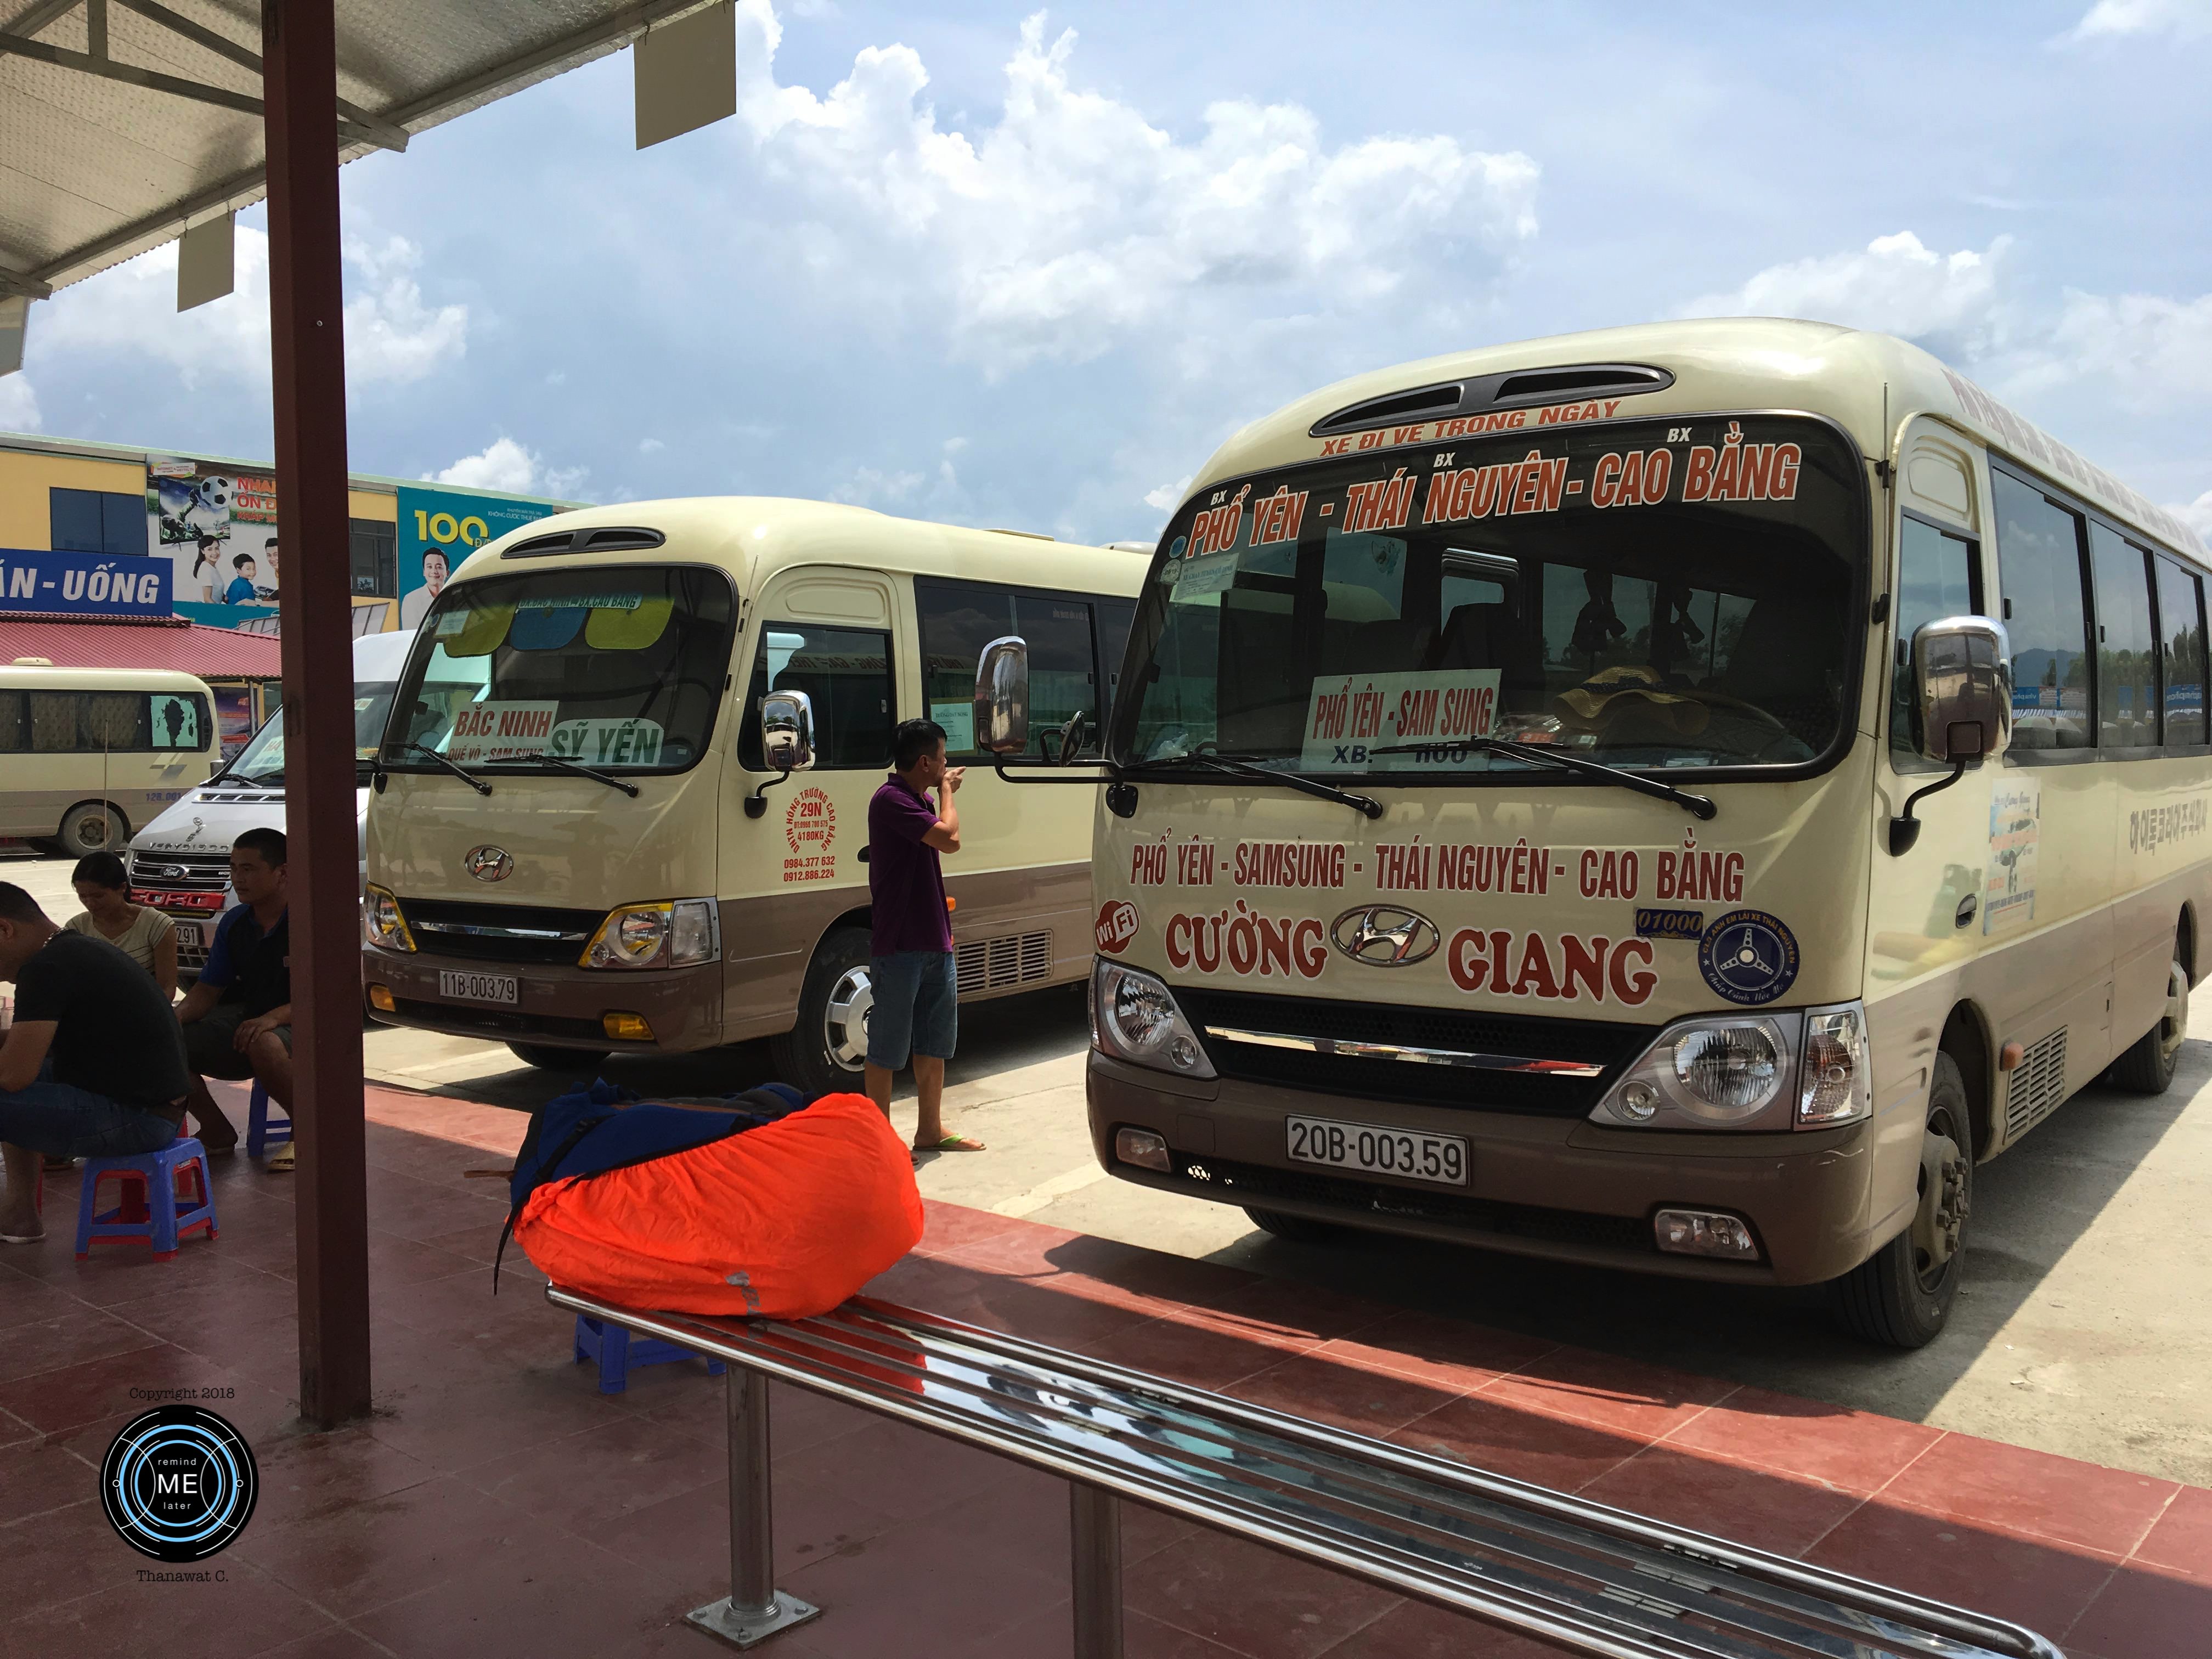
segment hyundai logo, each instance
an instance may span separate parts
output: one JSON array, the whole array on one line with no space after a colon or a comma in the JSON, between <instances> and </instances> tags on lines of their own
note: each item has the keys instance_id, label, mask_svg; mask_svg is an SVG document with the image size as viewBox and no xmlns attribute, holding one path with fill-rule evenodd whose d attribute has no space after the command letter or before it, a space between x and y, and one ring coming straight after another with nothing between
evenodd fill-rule
<instances>
[{"instance_id":1,"label":"hyundai logo","mask_svg":"<svg viewBox=\"0 0 2212 1659\"><path fill-rule=\"evenodd\" d=\"M1438 950L1442 939L1436 925L1422 914L1396 905L1370 904L1347 910L1334 919L1330 927L1331 940L1340 952L1356 963L1385 968L1409 965L1426 959Z\"/></svg>"},{"instance_id":2,"label":"hyundai logo","mask_svg":"<svg viewBox=\"0 0 2212 1659\"><path fill-rule=\"evenodd\" d=\"M514 864L511 855L505 848L486 844L473 848L464 855L463 866L473 878L482 882L493 883L503 880L512 873Z\"/></svg>"}]
</instances>

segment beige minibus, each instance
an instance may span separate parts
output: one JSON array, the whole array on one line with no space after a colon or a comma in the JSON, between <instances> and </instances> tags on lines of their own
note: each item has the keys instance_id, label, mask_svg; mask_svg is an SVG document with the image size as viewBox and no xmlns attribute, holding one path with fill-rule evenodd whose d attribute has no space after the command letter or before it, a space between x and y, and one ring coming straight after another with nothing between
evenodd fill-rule
<instances>
[{"instance_id":1,"label":"beige minibus","mask_svg":"<svg viewBox=\"0 0 2212 1659\"><path fill-rule=\"evenodd\" d=\"M1109 733L1097 821L1091 1122L1097 1156L1115 1176L1248 1209L1263 1228L1305 1237L1346 1225L1749 1285L1830 1283L1846 1322L1874 1341L1912 1346L1942 1329L1971 1237L1974 1173L2093 1080L2156 1093L2172 1079L2212 897L2203 553L2187 528L1915 347L1808 321L1691 321L1542 340L1419 362L1334 386L1247 426L1204 465L1152 560ZM1010 641L988 661L977 711L992 744L1018 738L1019 650Z\"/></svg>"},{"instance_id":2,"label":"beige minibus","mask_svg":"<svg viewBox=\"0 0 2212 1659\"><path fill-rule=\"evenodd\" d=\"M72 856L121 849L132 834L220 769L222 761L210 689L193 675L166 671L57 667L40 660L20 659L0 668L0 835L46 843Z\"/></svg>"},{"instance_id":3,"label":"beige minibus","mask_svg":"<svg viewBox=\"0 0 2212 1659\"><path fill-rule=\"evenodd\" d=\"M1072 750L1094 754L1146 562L1139 555L1020 533L914 522L852 507L758 497L634 503L557 515L485 545L457 570L418 630L373 769L366 834L365 993L386 1022L503 1040L532 1064L580 1066L611 1052L685 1051L769 1036L782 1076L811 1091L859 1085L870 1004L866 807L887 774L894 726L919 714L939 720L955 761L975 758L971 701L978 656L994 637L1030 639L1034 725L1065 729ZM978 768L962 793L963 851L945 862L961 997L977 1000L1084 978L1091 968L1090 801L1081 790L1009 786Z\"/></svg>"}]
</instances>

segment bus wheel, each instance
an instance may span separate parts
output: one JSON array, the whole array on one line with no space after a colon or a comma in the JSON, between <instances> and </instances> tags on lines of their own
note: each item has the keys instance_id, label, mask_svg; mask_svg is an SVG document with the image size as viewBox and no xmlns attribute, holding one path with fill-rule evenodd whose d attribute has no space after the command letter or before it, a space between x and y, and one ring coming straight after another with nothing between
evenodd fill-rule
<instances>
[{"instance_id":1,"label":"bus wheel","mask_svg":"<svg viewBox=\"0 0 2212 1659\"><path fill-rule=\"evenodd\" d=\"M586 1071L596 1066L606 1058L610 1051L567 1048L526 1042L510 1042L507 1045L515 1056L533 1067L558 1072Z\"/></svg>"},{"instance_id":2,"label":"bus wheel","mask_svg":"<svg viewBox=\"0 0 2212 1659\"><path fill-rule=\"evenodd\" d=\"M80 802L64 815L56 841L64 853L77 859L96 852L119 850L127 839L129 830L118 810L100 800Z\"/></svg>"},{"instance_id":3,"label":"bus wheel","mask_svg":"<svg viewBox=\"0 0 2212 1659\"><path fill-rule=\"evenodd\" d=\"M2190 983L2186 968L2177 959L2170 963L2166 997L2159 1022L2113 1063L2109 1073L2115 1085L2131 1091L2151 1096L2164 1094L2173 1079L2180 1048L2187 1035Z\"/></svg>"},{"instance_id":4,"label":"bus wheel","mask_svg":"<svg viewBox=\"0 0 2212 1659\"><path fill-rule=\"evenodd\" d=\"M1948 1054L1937 1054L1920 1161L1918 1205L1909 1227L1855 1270L1833 1282L1837 1310L1844 1327L1863 1340L1891 1347L1919 1348L1941 1333L1963 1276L1966 1228L1971 1212L1973 1170L1966 1092L1958 1066Z\"/></svg>"},{"instance_id":5,"label":"bus wheel","mask_svg":"<svg viewBox=\"0 0 2212 1659\"><path fill-rule=\"evenodd\" d=\"M1254 1224L1273 1237L1294 1243L1317 1243L1334 1242L1340 1237L1344 1230L1336 1224L1294 1214L1247 1206L1244 1212Z\"/></svg>"},{"instance_id":6,"label":"bus wheel","mask_svg":"<svg viewBox=\"0 0 2212 1659\"><path fill-rule=\"evenodd\" d=\"M771 1051L781 1079L799 1088L810 1100L831 1092L862 1092L869 1014L873 1002L869 965L871 934L865 927L844 927L829 933L818 948L806 974L793 1030L771 1039Z\"/></svg>"}]
</instances>

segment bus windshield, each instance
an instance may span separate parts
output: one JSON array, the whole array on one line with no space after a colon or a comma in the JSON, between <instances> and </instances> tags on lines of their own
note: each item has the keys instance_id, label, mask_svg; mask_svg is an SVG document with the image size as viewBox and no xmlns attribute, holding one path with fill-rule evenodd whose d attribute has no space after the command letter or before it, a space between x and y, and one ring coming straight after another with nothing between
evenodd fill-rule
<instances>
[{"instance_id":1,"label":"bus windshield","mask_svg":"<svg viewBox=\"0 0 2212 1659\"><path fill-rule=\"evenodd\" d=\"M380 764L391 770L434 769L424 748L464 767L544 757L605 769L674 771L688 769L706 750L728 672L733 603L729 580L719 572L694 568L552 569L448 586L426 618L384 729Z\"/></svg>"},{"instance_id":2,"label":"bus windshield","mask_svg":"<svg viewBox=\"0 0 2212 1659\"><path fill-rule=\"evenodd\" d=\"M222 775L227 780L253 785L280 785L283 781L285 750L283 713L281 707L252 736ZM394 681L356 682L354 690L355 752L357 763L364 766L374 761L397 687Z\"/></svg>"},{"instance_id":3,"label":"bus windshield","mask_svg":"<svg viewBox=\"0 0 2212 1659\"><path fill-rule=\"evenodd\" d=\"M1866 511L1857 455L1830 427L1803 418L1692 416L1665 423L1519 430L1500 438L1329 459L1207 489L1172 520L1136 619L1112 756L1127 766L1210 753L1306 775L1512 773L1546 782L1563 774L1468 744L1469 738L1554 746L1632 769L1807 765L1830 752L1850 729L1861 621L1851 600L1863 564Z\"/></svg>"}]
</instances>

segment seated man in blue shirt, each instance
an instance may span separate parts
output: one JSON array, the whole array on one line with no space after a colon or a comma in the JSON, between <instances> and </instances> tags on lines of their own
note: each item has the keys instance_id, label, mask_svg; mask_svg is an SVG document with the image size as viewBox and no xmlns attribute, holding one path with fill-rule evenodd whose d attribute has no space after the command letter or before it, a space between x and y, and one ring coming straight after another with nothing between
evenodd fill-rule
<instances>
[{"instance_id":1,"label":"seated man in blue shirt","mask_svg":"<svg viewBox=\"0 0 2212 1659\"><path fill-rule=\"evenodd\" d=\"M275 829L254 828L241 834L230 855L231 884L240 902L222 917L198 981L177 1008L191 1072L191 1110L200 1125L199 1139L211 1152L234 1147L238 1133L205 1086L204 1078L259 1081L271 1100L290 1114L293 1102L286 836ZM266 1166L274 1172L294 1168L293 1146L288 1142L270 1157Z\"/></svg>"}]
</instances>

